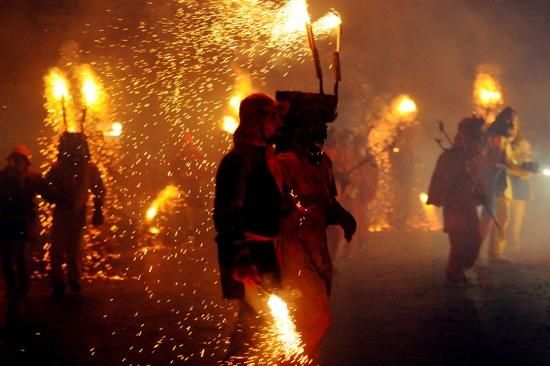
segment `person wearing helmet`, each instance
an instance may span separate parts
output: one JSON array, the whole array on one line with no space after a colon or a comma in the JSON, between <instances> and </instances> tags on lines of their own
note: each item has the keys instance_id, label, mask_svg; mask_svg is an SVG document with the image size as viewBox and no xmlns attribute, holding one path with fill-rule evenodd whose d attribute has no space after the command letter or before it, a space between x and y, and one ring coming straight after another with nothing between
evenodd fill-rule
<instances>
[{"instance_id":1,"label":"person wearing helmet","mask_svg":"<svg viewBox=\"0 0 550 366\"><path fill-rule=\"evenodd\" d=\"M458 126L458 131L452 147L441 154L438 159L429 186L427 204L443 207L444 226L443 231L447 233L450 241L450 251L446 273L446 284L452 286L463 286L469 284L466 274L466 270L471 269L478 257L482 241L480 229L480 219L477 211L477 207L487 202L484 186L479 174L479 156L481 149L481 131L484 121L478 118L470 117L462 120Z\"/></svg>"},{"instance_id":2,"label":"person wearing helmet","mask_svg":"<svg viewBox=\"0 0 550 366\"><path fill-rule=\"evenodd\" d=\"M259 339L254 339L255 328L261 321L258 315L257 292L257 284L261 283L263 287L277 287L280 281L280 274L274 245L279 236L281 213L280 173L278 173L272 143L277 136L282 125L281 106L266 94L252 94L241 102L239 112L240 124L233 137L233 148L223 158L217 170L213 217L217 243L222 292L223 298L237 300L239 304L239 315L231 338L226 360L238 364L247 358L254 347L258 345Z\"/></svg>"},{"instance_id":3,"label":"person wearing helmet","mask_svg":"<svg viewBox=\"0 0 550 366\"><path fill-rule=\"evenodd\" d=\"M35 201L36 196L44 193L46 186L40 174L31 169L31 152L25 145L18 145L12 149L7 158L8 165L0 171L0 252L2 268L8 297L23 296L28 292L29 286L28 257L29 243L37 239L39 234L39 229L37 209Z\"/></svg>"},{"instance_id":4,"label":"person wearing helmet","mask_svg":"<svg viewBox=\"0 0 550 366\"><path fill-rule=\"evenodd\" d=\"M104 196L104 187L99 170L90 160L90 155L85 135L81 133L72 133L64 132L60 139L58 158L46 175L46 180L52 193L50 201L55 204L51 234L52 241L50 251L52 282L55 296L63 296L65 289L65 283L62 265L66 261L69 287L76 292L81 291L81 252L83 241L84 229L86 225L87 207L90 191L93 195L94 211L92 220L93 226L100 226L104 221L102 211Z\"/></svg>"}]
</instances>

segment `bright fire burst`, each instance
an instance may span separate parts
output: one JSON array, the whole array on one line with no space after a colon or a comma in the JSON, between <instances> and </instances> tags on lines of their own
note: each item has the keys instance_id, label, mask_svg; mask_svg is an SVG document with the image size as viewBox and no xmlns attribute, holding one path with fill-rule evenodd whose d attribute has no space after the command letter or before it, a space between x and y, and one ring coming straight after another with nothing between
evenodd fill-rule
<instances>
[{"instance_id":1,"label":"bright fire burst","mask_svg":"<svg viewBox=\"0 0 550 366\"><path fill-rule=\"evenodd\" d=\"M222 129L228 133L233 134L239 125L239 110L241 101L254 91L250 75L238 69L235 84L232 90L232 95L228 101L227 112L222 121Z\"/></svg>"},{"instance_id":2,"label":"bright fire burst","mask_svg":"<svg viewBox=\"0 0 550 366\"><path fill-rule=\"evenodd\" d=\"M474 97L474 113L484 118L489 123L493 121L500 108L504 105L504 99L501 85L492 75L488 73L481 72L477 74L474 84L473 99Z\"/></svg>"},{"instance_id":3,"label":"bright fire burst","mask_svg":"<svg viewBox=\"0 0 550 366\"><path fill-rule=\"evenodd\" d=\"M417 108L416 104L412 98L407 95L401 95L395 99L392 103L392 109L395 115L399 122L411 122L415 120L417 115Z\"/></svg>"},{"instance_id":4,"label":"bright fire burst","mask_svg":"<svg viewBox=\"0 0 550 366\"><path fill-rule=\"evenodd\" d=\"M268 299L268 303L274 322L275 333L280 342L282 347L284 360L299 360L304 353L304 350L300 335L297 331L287 305L280 297L272 294ZM305 361L306 357L302 362Z\"/></svg>"},{"instance_id":5,"label":"bright fire burst","mask_svg":"<svg viewBox=\"0 0 550 366\"><path fill-rule=\"evenodd\" d=\"M180 193L178 187L173 185L169 185L163 189L157 196L146 212L146 218L149 223L156 217L158 213L170 208L174 200L180 197Z\"/></svg>"}]
</instances>

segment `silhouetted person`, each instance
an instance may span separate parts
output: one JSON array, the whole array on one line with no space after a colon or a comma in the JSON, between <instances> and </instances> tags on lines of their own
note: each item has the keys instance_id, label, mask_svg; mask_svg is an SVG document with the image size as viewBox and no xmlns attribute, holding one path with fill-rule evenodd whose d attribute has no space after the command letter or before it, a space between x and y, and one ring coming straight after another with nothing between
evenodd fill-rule
<instances>
[{"instance_id":1,"label":"silhouetted person","mask_svg":"<svg viewBox=\"0 0 550 366\"><path fill-rule=\"evenodd\" d=\"M479 254L482 241L480 227L480 220L477 210L486 200L486 196L480 176L478 160L481 147L481 129L484 123L483 119L473 118L464 118L458 125L458 131L452 147L441 154L436 164L429 187L427 204L443 207L444 226L443 231L447 233L450 241L450 251L446 275L447 285L465 285L469 283L465 271L472 268Z\"/></svg>"},{"instance_id":2,"label":"silhouetted person","mask_svg":"<svg viewBox=\"0 0 550 366\"><path fill-rule=\"evenodd\" d=\"M66 261L68 281L70 289L78 293L81 289L81 254L84 231L86 225L87 207L90 191L93 195L94 209L92 221L94 226L100 225L104 222L102 210L104 197L104 186L98 169L90 160L89 150L85 136L81 133L72 133L64 132L60 139L58 159L45 176L52 192L52 202L56 204L53 213L53 225L51 231L51 247L50 252L52 284L53 282L54 295L59 296L65 292L65 283L62 265Z\"/></svg>"},{"instance_id":3,"label":"silhouetted person","mask_svg":"<svg viewBox=\"0 0 550 366\"><path fill-rule=\"evenodd\" d=\"M26 295L29 288L28 253L30 243L39 237L39 227L37 210L35 199L38 194L44 194L45 184L40 174L30 169L31 161L31 152L26 146L20 145L13 148L7 158L8 164L0 173L0 253L4 278L6 283L6 295L10 298Z\"/></svg>"},{"instance_id":4,"label":"silhouetted person","mask_svg":"<svg viewBox=\"0 0 550 366\"><path fill-rule=\"evenodd\" d=\"M277 172L273 148L271 141L277 135L282 123L281 115L278 104L271 98L263 94L253 94L241 101L239 113L240 123L234 135L234 147L222 160L217 171L214 207L214 223L217 234L218 253L223 297L227 299L235 299L239 301L239 316L235 330L232 335L227 358L235 362L245 362L250 350L257 346L253 333L258 331L257 325L262 321L254 309L255 305L256 283L261 282L265 285L279 285L280 275L274 245L279 236L281 213L281 194L279 189L280 179Z\"/></svg>"}]
</instances>

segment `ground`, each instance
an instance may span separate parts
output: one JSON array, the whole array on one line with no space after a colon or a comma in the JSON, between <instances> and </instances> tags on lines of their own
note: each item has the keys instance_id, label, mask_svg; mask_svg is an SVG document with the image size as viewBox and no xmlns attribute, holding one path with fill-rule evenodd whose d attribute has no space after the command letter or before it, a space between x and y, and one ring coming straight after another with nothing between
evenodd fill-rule
<instances>
[{"instance_id":1,"label":"ground","mask_svg":"<svg viewBox=\"0 0 550 366\"><path fill-rule=\"evenodd\" d=\"M469 275L479 286L465 289L447 288L442 284L448 245L444 234L428 232L386 232L372 235L368 243L356 244L345 249L337 259L334 291L332 295L334 322L323 351L323 365L337 366L368 365L541 365L550 364L550 262L545 257L544 237L532 243L521 261L496 267L480 267ZM49 297L50 290L46 279L34 281L29 299L9 308L3 300L0 304L4 315L0 322L0 365L22 365L24 361L38 362L42 365L168 365L172 364L215 365L224 353L224 324L234 316L234 307L221 299L215 273L205 262L215 263L213 247L204 246L188 252L181 248L157 246L136 254L129 249L114 266L126 269L127 280L93 279L86 282L82 294L68 294L63 300Z\"/></svg>"}]
</instances>

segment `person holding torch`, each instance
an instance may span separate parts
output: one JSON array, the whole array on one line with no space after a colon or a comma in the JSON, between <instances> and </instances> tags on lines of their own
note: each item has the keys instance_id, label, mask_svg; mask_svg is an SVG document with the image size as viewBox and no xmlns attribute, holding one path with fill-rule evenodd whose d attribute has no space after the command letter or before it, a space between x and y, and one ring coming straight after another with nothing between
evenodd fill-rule
<instances>
[{"instance_id":1,"label":"person holding torch","mask_svg":"<svg viewBox=\"0 0 550 366\"><path fill-rule=\"evenodd\" d=\"M255 296L259 283L262 288L278 287L280 283L280 273L275 250L275 243L278 239L280 228L282 198L279 187L281 179L277 168L272 144L282 125L282 106L265 94L252 94L241 102L239 110L240 123L233 137L234 146L229 153L224 156L217 170L213 217L215 229L222 289L224 299L237 300L239 305L239 315L232 335L226 360L241 360L247 356L250 347L254 345L253 334L261 320L255 310Z\"/></svg>"}]
</instances>

